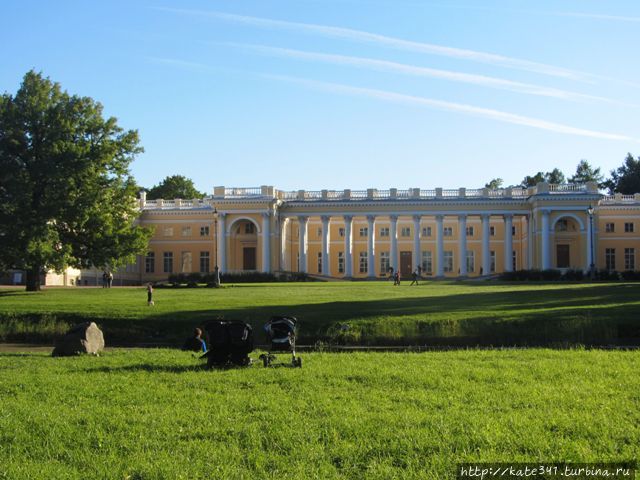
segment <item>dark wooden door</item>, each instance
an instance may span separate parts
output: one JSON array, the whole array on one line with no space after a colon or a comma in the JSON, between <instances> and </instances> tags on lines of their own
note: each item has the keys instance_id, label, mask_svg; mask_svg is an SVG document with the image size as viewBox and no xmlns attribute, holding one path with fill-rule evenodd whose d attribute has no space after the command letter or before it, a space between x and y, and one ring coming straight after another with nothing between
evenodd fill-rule
<instances>
[{"instance_id":1,"label":"dark wooden door","mask_svg":"<svg viewBox=\"0 0 640 480\"><path fill-rule=\"evenodd\" d=\"M562 244L556 246L557 252L557 268L570 268L570 246Z\"/></svg>"},{"instance_id":2,"label":"dark wooden door","mask_svg":"<svg viewBox=\"0 0 640 480\"><path fill-rule=\"evenodd\" d=\"M410 277L413 270L412 261L412 251L401 251L400 254L400 272L403 277Z\"/></svg>"},{"instance_id":3,"label":"dark wooden door","mask_svg":"<svg viewBox=\"0 0 640 480\"><path fill-rule=\"evenodd\" d=\"M243 247L243 270L256 270L256 247Z\"/></svg>"}]
</instances>

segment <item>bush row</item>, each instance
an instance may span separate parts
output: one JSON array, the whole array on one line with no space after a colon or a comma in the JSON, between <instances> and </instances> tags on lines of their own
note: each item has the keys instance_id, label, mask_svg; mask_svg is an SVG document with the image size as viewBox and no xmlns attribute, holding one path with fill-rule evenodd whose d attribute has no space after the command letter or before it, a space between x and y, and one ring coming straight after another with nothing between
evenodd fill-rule
<instances>
[{"instance_id":1,"label":"bush row","mask_svg":"<svg viewBox=\"0 0 640 480\"><path fill-rule=\"evenodd\" d=\"M276 273L254 272L236 272L234 273L224 273L220 275L220 280L222 284L237 283L257 283L280 282L298 282L313 281L313 278L309 277L306 273L298 272L280 272ZM172 286L181 286L196 287L202 284L209 286L214 286L216 278L214 273L194 273L184 274L172 274L168 276L168 283Z\"/></svg>"},{"instance_id":2,"label":"bush row","mask_svg":"<svg viewBox=\"0 0 640 480\"><path fill-rule=\"evenodd\" d=\"M589 274L580 269L570 269L562 271L555 269L542 270L532 269L530 270L521 270L510 272L505 272L500 275L500 280L511 281L579 281L589 279ZM595 271L595 280L606 281L617 281L621 280L630 281L640 281L640 271L626 271L620 272L601 269Z\"/></svg>"}]
</instances>

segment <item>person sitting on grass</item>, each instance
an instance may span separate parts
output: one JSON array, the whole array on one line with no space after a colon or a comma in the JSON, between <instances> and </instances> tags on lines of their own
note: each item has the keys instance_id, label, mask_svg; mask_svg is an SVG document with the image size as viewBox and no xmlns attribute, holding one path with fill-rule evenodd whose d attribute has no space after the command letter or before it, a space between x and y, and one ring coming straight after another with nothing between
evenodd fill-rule
<instances>
[{"instance_id":1,"label":"person sitting on grass","mask_svg":"<svg viewBox=\"0 0 640 480\"><path fill-rule=\"evenodd\" d=\"M202 330L199 328L195 328L192 336L186 339L184 344L182 350L186 351L201 352L206 352L207 350L206 343L202 337Z\"/></svg>"}]
</instances>

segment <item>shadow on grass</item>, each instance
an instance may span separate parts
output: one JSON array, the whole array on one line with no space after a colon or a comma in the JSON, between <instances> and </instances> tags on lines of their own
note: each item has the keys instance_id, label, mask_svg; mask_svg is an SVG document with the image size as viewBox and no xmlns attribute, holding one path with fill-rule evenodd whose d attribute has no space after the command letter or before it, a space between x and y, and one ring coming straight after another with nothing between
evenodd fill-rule
<instances>
[{"instance_id":1,"label":"shadow on grass","mask_svg":"<svg viewBox=\"0 0 640 480\"><path fill-rule=\"evenodd\" d=\"M88 318L81 314L61 314L59 321L64 325L90 320L98 323L104 331L107 345L122 343L163 343L179 346L193 328L219 316L246 321L253 326L257 344L263 342L262 326L270 316L284 314L296 316L300 321L299 343L322 342L353 345L558 346L569 344L598 345L640 345L640 284L599 284L587 287L574 288L568 283L565 288L552 290L535 288L513 291L495 291L419 297L395 297L358 301L341 301L292 305L247 306L230 309L186 310L129 319ZM44 315L28 314L16 319L14 331L0 329L0 339L8 341L48 342L62 330L51 314L47 314L48 330L37 328ZM428 296L429 284L419 286Z\"/></svg>"}]
</instances>

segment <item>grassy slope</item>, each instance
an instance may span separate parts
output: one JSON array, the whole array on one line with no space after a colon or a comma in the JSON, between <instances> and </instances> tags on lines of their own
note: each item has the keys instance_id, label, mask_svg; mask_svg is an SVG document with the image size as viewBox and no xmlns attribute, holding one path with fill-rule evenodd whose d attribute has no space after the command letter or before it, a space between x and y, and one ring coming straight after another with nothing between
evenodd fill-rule
<instances>
[{"instance_id":1,"label":"grassy slope","mask_svg":"<svg viewBox=\"0 0 640 480\"><path fill-rule=\"evenodd\" d=\"M259 327L270 315L284 313L297 315L303 323L302 333L304 342L332 338L345 343L480 343L499 344L560 342L565 340L588 343L610 343L619 336L640 339L640 284L568 284L432 283L410 288L407 282L399 288L385 282L337 282L331 283L236 285L221 289L159 289L155 291L156 306L146 307L146 294L143 288L85 289L52 289L36 294L13 290L0 290L0 340L27 340L66 328L66 324L89 319L97 320L110 338L122 341L135 334L138 340L150 341L182 338L190 328L218 315L246 320ZM41 323L30 332L29 322ZM339 327L346 323L351 327L343 332Z\"/></svg>"},{"instance_id":2,"label":"grassy slope","mask_svg":"<svg viewBox=\"0 0 640 480\"><path fill-rule=\"evenodd\" d=\"M452 478L456 461L616 461L640 459L640 352L522 350L518 351L467 351L412 354L306 354L303 369L252 367L244 370L204 371L190 354L168 350L114 350L101 357L53 358L43 355L0 355L0 479L99 479L312 478L393 479Z\"/></svg>"}]
</instances>

